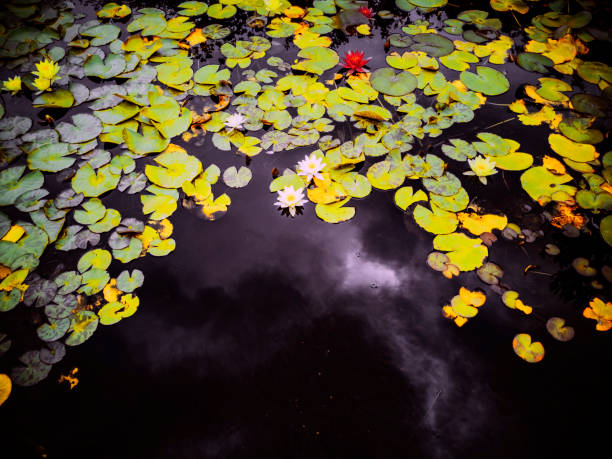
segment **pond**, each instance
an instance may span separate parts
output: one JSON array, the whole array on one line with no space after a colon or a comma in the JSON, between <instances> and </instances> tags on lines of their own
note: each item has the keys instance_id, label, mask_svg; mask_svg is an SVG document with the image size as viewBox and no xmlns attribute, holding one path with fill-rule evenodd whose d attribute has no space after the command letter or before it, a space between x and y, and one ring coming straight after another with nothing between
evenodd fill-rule
<instances>
[{"instance_id":1,"label":"pond","mask_svg":"<svg viewBox=\"0 0 612 459\"><path fill-rule=\"evenodd\" d=\"M610 428L598 419L612 407L608 394L611 342L612 149L609 138L612 77L608 2L576 1L317 0L130 1L124 2L9 0L0 15L0 433L2 458L417 458L591 456L601 451Z\"/></svg>"}]
</instances>

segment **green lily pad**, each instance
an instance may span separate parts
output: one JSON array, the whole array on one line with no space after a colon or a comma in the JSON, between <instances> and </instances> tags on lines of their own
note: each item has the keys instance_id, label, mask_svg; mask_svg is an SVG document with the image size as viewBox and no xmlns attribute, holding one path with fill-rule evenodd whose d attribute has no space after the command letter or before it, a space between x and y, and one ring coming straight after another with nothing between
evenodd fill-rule
<instances>
[{"instance_id":1,"label":"green lily pad","mask_svg":"<svg viewBox=\"0 0 612 459\"><path fill-rule=\"evenodd\" d=\"M554 62L549 58L540 54L529 52L522 52L517 57L517 63L524 69L531 72L536 72L545 74L549 72L549 67L553 67Z\"/></svg>"},{"instance_id":2,"label":"green lily pad","mask_svg":"<svg viewBox=\"0 0 612 459\"><path fill-rule=\"evenodd\" d=\"M446 145L446 144L441 147L443 152L450 158L459 161L465 161L475 157L477 153L475 149L472 144L464 140L460 139L449 139L452 145Z\"/></svg>"},{"instance_id":3,"label":"green lily pad","mask_svg":"<svg viewBox=\"0 0 612 459\"><path fill-rule=\"evenodd\" d=\"M579 112L597 117L605 117L605 112L610 109L610 104L606 99L590 94L580 93L572 96L570 100L573 108Z\"/></svg>"},{"instance_id":4,"label":"green lily pad","mask_svg":"<svg viewBox=\"0 0 612 459\"><path fill-rule=\"evenodd\" d=\"M25 387L33 386L46 378L51 370L52 366L41 361L40 356L40 351L36 350L37 351L29 351L20 356L19 360L24 366L14 367L11 373L11 379L14 384Z\"/></svg>"},{"instance_id":5,"label":"green lily pad","mask_svg":"<svg viewBox=\"0 0 612 459\"><path fill-rule=\"evenodd\" d=\"M331 49L319 46L314 46L301 49L298 54L298 57L305 59L292 66L293 69L300 70L321 75L326 71L336 66L339 62L339 58L336 52Z\"/></svg>"},{"instance_id":6,"label":"green lily pad","mask_svg":"<svg viewBox=\"0 0 612 459\"><path fill-rule=\"evenodd\" d=\"M483 265L484 260L488 255L488 250L486 246L482 245L482 240L479 238L471 238L462 233L452 233L435 236L433 243L434 249L446 252L449 258L451 263L458 267L462 271L471 271Z\"/></svg>"},{"instance_id":7,"label":"green lily pad","mask_svg":"<svg viewBox=\"0 0 612 459\"><path fill-rule=\"evenodd\" d=\"M143 207L143 214L151 214L150 218L153 220L161 220L170 216L177 208L177 202L179 195L175 189L168 189L162 188L152 185L146 188L153 194L147 195L143 194L140 196Z\"/></svg>"},{"instance_id":8,"label":"green lily pad","mask_svg":"<svg viewBox=\"0 0 612 459\"><path fill-rule=\"evenodd\" d=\"M91 268L101 270L105 270L109 267L112 260L112 257L110 252L104 249L95 249L88 252L81 256L77 265L77 269L82 273L83 273Z\"/></svg>"},{"instance_id":9,"label":"green lily pad","mask_svg":"<svg viewBox=\"0 0 612 459\"><path fill-rule=\"evenodd\" d=\"M25 170L25 166L16 166L3 170L0 174L0 206L13 205L20 196L30 191L38 189L43 185L44 179L43 174L38 170L22 175Z\"/></svg>"},{"instance_id":10,"label":"green lily pad","mask_svg":"<svg viewBox=\"0 0 612 459\"><path fill-rule=\"evenodd\" d=\"M422 190L417 190L415 194L411 186L405 186L407 187L402 187L397 190L394 196L394 200L397 206L401 209L405 211L409 206L416 202L421 201L427 201L428 197L426 193Z\"/></svg>"},{"instance_id":11,"label":"green lily pad","mask_svg":"<svg viewBox=\"0 0 612 459\"><path fill-rule=\"evenodd\" d=\"M207 4L199 1L185 1L177 6L182 9L178 11L178 14L184 16L198 16L207 12L208 6Z\"/></svg>"},{"instance_id":12,"label":"green lily pad","mask_svg":"<svg viewBox=\"0 0 612 459\"><path fill-rule=\"evenodd\" d=\"M75 271L67 271L57 276L54 281L58 287L57 295L66 295L75 291L82 283L82 275Z\"/></svg>"},{"instance_id":13,"label":"green lily pad","mask_svg":"<svg viewBox=\"0 0 612 459\"><path fill-rule=\"evenodd\" d=\"M445 172L442 176L433 178L423 178L423 184L426 189L432 193L443 196L451 196L457 194L461 188L461 182L455 175L449 172Z\"/></svg>"},{"instance_id":14,"label":"green lily pad","mask_svg":"<svg viewBox=\"0 0 612 459\"><path fill-rule=\"evenodd\" d=\"M143 285L144 279L144 274L139 269L134 269L131 274L126 270L121 272L117 279L117 288L126 293L130 293L138 288Z\"/></svg>"},{"instance_id":15,"label":"green lily pad","mask_svg":"<svg viewBox=\"0 0 612 459\"><path fill-rule=\"evenodd\" d=\"M212 18L219 19L227 19L234 16L237 11L236 7L232 5L224 5L220 3L216 3L209 6L207 12L208 16Z\"/></svg>"},{"instance_id":16,"label":"green lily pad","mask_svg":"<svg viewBox=\"0 0 612 459\"><path fill-rule=\"evenodd\" d=\"M417 205L414 210L414 218L417 224L428 232L435 234L445 234L452 233L456 228L458 224L458 219L454 213L445 211L432 204L432 210L420 205Z\"/></svg>"},{"instance_id":17,"label":"green lily pad","mask_svg":"<svg viewBox=\"0 0 612 459\"><path fill-rule=\"evenodd\" d=\"M83 69L86 76L91 77L96 77L102 79L109 79L117 76L124 72L126 65L125 59L122 55L114 54L110 54L104 61L96 54L95 54L88 57L84 64Z\"/></svg>"},{"instance_id":18,"label":"green lily pad","mask_svg":"<svg viewBox=\"0 0 612 459\"><path fill-rule=\"evenodd\" d=\"M78 290L78 292L87 295L93 295L100 292L105 287L108 282L110 278L108 272L104 269L93 268L82 274L82 278L83 284Z\"/></svg>"},{"instance_id":19,"label":"green lily pad","mask_svg":"<svg viewBox=\"0 0 612 459\"><path fill-rule=\"evenodd\" d=\"M289 174L284 174L274 179L271 183L269 187L269 192L277 192L289 186L293 186L296 190L300 188L304 188L306 185L303 177L294 173Z\"/></svg>"},{"instance_id":20,"label":"green lily pad","mask_svg":"<svg viewBox=\"0 0 612 459\"><path fill-rule=\"evenodd\" d=\"M596 129L589 129L591 123L590 119L573 117L568 119L564 119L559 125L559 129L564 136L578 143L597 144L604 140L602 132Z\"/></svg>"},{"instance_id":21,"label":"green lily pad","mask_svg":"<svg viewBox=\"0 0 612 459\"><path fill-rule=\"evenodd\" d=\"M49 322L51 323L45 323L41 325L37 328L37 334L40 339L47 342L50 342L58 340L63 337L66 333L70 325L70 318L64 318L62 319L50 319Z\"/></svg>"},{"instance_id":22,"label":"green lily pad","mask_svg":"<svg viewBox=\"0 0 612 459\"><path fill-rule=\"evenodd\" d=\"M57 293L57 287L55 282L44 279L39 279L30 283L24 295L23 301L27 306L42 307L51 302Z\"/></svg>"},{"instance_id":23,"label":"green lily pad","mask_svg":"<svg viewBox=\"0 0 612 459\"><path fill-rule=\"evenodd\" d=\"M98 316L92 311L77 311L71 318L71 323L68 331L70 334L64 341L67 346L75 346L81 344L91 337L97 328L99 321Z\"/></svg>"},{"instance_id":24,"label":"green lily pad","mask_svg":"<svg viewBox=\"0 0 612 459\"><path fill-rule=\"evenodd\" d=\"M111 24L103 24L92 27L85 30L81 30L80 33L83 36L91 38L90 43L91 46L101 46L106 45L117 39L119 36L121 31L119 27Z\"/></svg>"},{"instance_id":25,"label":"green lily pad","mask_svg":"<svg viewBox=\"0 0 612 459\"><path fill-rule=\"evenodd\" d=\"M159 123L153 122L154 125L165 139L171 139L187 131L192 122L192 112L187 108L182 108L179 116L173 119Z\"/></svg>"},{"instance_id":26,"label":"green lily pad","mask_svg":"<svg viewBox=\"0 0 612 459\"><path fill-rule=\"evenodd\" d=\"M5 117L0 120L0 141L8 140L12 140L25 133L29 131L33 123L31 118L27 117L19 116L14 116L10 117Z\"/></svg>"},{"instance_id":27,"label":"green lily pad","mask_svg":"<svg viewBox=\"0 0 612 459\"><path fill-rule=\"evenodd\" d=\"M331 204L317 204L315 208L316 215L321 219L329 223L340 223L349 220L355 216L355 207L343 207L351 198L346 198L342 200Z\"/></svg>"},{"instance_id":28,"label":"green lily pad","mask_svg":"<svg viewBox=\"0 0 612 459\"><path fill-rule=\"evenodd\" d=\"M251 171L247 167L241 166L238 170L233 166L226 169L223 174L223 180L226 185L233 188L241 188L247 185L250 181L252 177Z\"/></svg>"},{"instance_id":29,"label":"green lily pad","mask_svg":"<svg viewBox=\"0 0 612 459\"><path fill-rule=\"evenodd\" d=\"M143 248L143 244L139 239L135 238L131 238L128 246L122 249L113 249L113 257L117 260L123 263L127 263L136 259L140 256Z\"/></svg>"},{"instance_id":30,"label":"green lily pad","mask_svg":"<svg viewBox=\"0 0 612 459\"><path fill-rule=\"evenodd\" d=\"M106 208L98 198L92 198L82 204L82 209L75 211L74 215L74 219L79 223L85 225L89 225L95 223L103 218L106 211Z\"/></svg>"},{"instance_id":31,"label":"green lily pad","mask_svg":"<svg viewBox=\"0 0 612 459\"><path fill-rule=\"evenodd\" d=\"M155 158L155 162L164 167L150 165L146 165L145 169L145 173L151 182L165 188L180 188L184 182L193 180L202 170L201 162L195 157L188 154L182 149L168 150Z\"/></svg>"},{"instance_id":32,"label":"green lily pad","mask_svg":"<svg viewBox=\"0 0 612 459\"><path fill-rule=\"evenodd\" d=\"M372 187L367 178L364 176L356 172L349 172L342 175L338 181L342 186L346 192L348 196L356 198L363 198L370 194Z\"/></svg>"},{"instance_id":33,"label":"green lily pad","mask_svg":"<svg viewBox=\"0 0 612 459\"><path fill-rule=\"evenodd\" d=\"M372 87L381 93L396 97L403 96L413 91L417 86L417 79L411 73L404 71L397 73L391 68L383 68L375 70L371 75L370 80Z\"/></svg>"},{"instance_id":34,"label":"green lily pad","mask_svg":"<svg viewBox=\"0 0 612 459\"><path fill-rule=\"evenodd\" d=\"M584 61L576 68L577 72L584 80L597 85L602 80L612 84L612 67L604 63L593 61Z\"/></svg>"},{"instance_id":35,"label":"green lily pad","mask_svg":"<svg viewBox=\"0 0 612 459\"><path fill-rule=\"evenodd\" d=\"M510 85L506 77L502 73L495 69L489 67L477 66L476 69L477 74L467 71L463 71L460 76L461 80L470 90L493 96L502 94L508 90Z\"/></svg>"},{"instance_id":36,"label":"green lily pad","mask_svg":"<svg viewBox=\"0 0 612 459\"><path fill-rule=\"evenodd\" d=\"M88 228L91 232L98 233L102 233L107 232L114 228L118 226L121 220L121 214L117 210L113 209L107 209L105 213L103 218L97 222L88 226Z\"/></svg>"},{"instance_id":37,"label":"green lily pad","mask_svg":"<svg viewBox=\"0 0 612 459\"><path fill-rule=\"evenodd\" d=\"M28 154L28 158L27 159L29 168L35 170L39 170L47 172L58 172L68 168L73 165L76 159L72 157L69 157L74 151L70 144L66 143L52 143L40 147Z\"/></svg>"},{"instance_id":38,"label":"green lily pad","mask_svg":"<svg viewBox=\"0 0 612 459\"><path fill-rule=\"evenodd\" d=\"M59 89L52 92L44 93L34 99L32 103L34 107L41 108L67 108L71 107L75 103L75 99L71 91L63 89Z\"/></svg>"},{"instance_id":39,"label":"green lily pad","mask_svg":"<svg viewBox=\"0 0 612 459\"><path fill-rule=\"evenodd\" d=\"M211 65L206 65L198 69L195 73L193 77L195 83L209 85L216 85L223 81L230 81L230 71L227 69L223 69L219 71L219 65L213 64L209 64Z\"/></svg>"},{"instance_id":40,"label":"green lily pad","mask_svg":"<svg viewBox=\"0 0 612 459\"><path fill-rule=\"evenodd\" d=\"M521 183L524 190L529 194L532 199L537 200L540 198L551 200L557 198L560 200L564 200L572 196L576 193L576 188L568 185L563 184L571 181L572 177L567 174L557 175L552 173L542 166L537 166L529 169L520 176Z\"/></svg>"},{"instance_id":41,"label":"green lily pad","mask_svg":"<svg viewBox=\"0 0 612 459\"><path fill-rule=\"evenodd\" d=\"M0 291L0 312L6 312L12 310L16 305L20 303L21 299L21 291L17 289L13 289L9 291Z\"/></svg>"},{"instance_id":42,"label":"green lily pad","mask_svg":"<svg viewBox=\"0 0 612 459\"><path fill-rule=\"evenodd\" d=\"M142 134L127 128L123 132L123 138L129 150L139 155L144 155L155 152L160 152L166 149L170 141L167 139L163 138L155 127L146 125L142 125Z\"/></svg>"},{"instance_id":43,"label":"green lily pad","mask_svg":"<svg viewBox=\"0 0 612 459\"><path fill-rule=\"evenodd\" d=\"M120 176L112 173L109 165L104 166L95 171L89 163L87 163L80 168L72 179L72 186L75 192L80 193L87 197L96 197L101 195L106 192L113 190L119 182Z\"/></svg>"},{"instance_id":44,"label":"green lily pad","mask_svg":"<svg viewBox=\"0 0 612 459\"><path fill-rule=\"evenodd\" d=\"M440 62L446 67L460 72L469 69L471 63L475 63L479 62L479 58L473 54L469 52L460 50L454 50L453 52L440 58Z\"/></svg>"},{"instance_id":45,"label":"green lily pad","mask_svg":"<svg viewBox=\"0 0 612 459\"><path fill-rule=\"evenodd\" d=\"M129 102L123 102L113 107L102 110L95 111L94 115L98 118L105 124L116 125L132 118L138 114L140 110L140 107Z\"/></svg>"},{"instance_id":46,"label":"green lily pad","mask_svg":"<svg viewBox=\"0 0 612 459\"><path fill-rule=\"evenodd\" d=\"M437 195L433 193L430 194L430 201L438 207L443 210L453 212L458 212L468 207L469 201L469 196L465 189L461 188L458 193L450 196L443 196Z\"/></svg>"},{"instance_id":47,"label":"green lily pad","mask_svg":"<svg viewBox=\"0 0 612 459\"><path fill-rule=\"evenodd\" d=\"M102 131L102 124L98 118L92 115L86 114L78 114L73 116L72 117L72 123L64 122L59 123L56 128L63 142L75 144L87 142L96 138Z\"/></svg>"},{"instance_id":48,"label":"green lily pad","mask_svg":"<svg viewBox=\"0 0 612 459\"><path fill-rule=\"evenodd\" d=\"M440 57L445 56L453 52L454 48L453 42L447 38L438 34L430 33L423 33L415 35L412 37L415 43L411 46L413 50L424 52L433 57Z\"/></svg>"}]
</instances>

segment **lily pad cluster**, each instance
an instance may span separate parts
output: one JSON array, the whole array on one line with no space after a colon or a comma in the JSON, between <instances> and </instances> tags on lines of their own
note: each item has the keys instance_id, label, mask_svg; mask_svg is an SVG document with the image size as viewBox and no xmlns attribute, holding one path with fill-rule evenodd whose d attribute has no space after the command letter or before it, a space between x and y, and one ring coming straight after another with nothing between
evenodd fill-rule
<instances>
[{"instance_id":1,"label":"lily pad cluster","mask_svg":"<svg viewBox=\"0 0 612 459\"><path fill-rule=\"evenodd\" d=\"M268 187L288 215L296 216L295 208L314 203L314 212L324 222L339 223L355 218L354 200L366 198L373 190L392 191L397 208L412 215L416 224L433 235L433 251L427 258L428 265L448 279L473 270L509 307L528 315L532 311L509 286L502 284L503 269L488 258L497 233L509 241L532 242L541 234L512 222L499 211L481 209L467 191L515 173L527 196L542 206L579 206L607 243L611 245L612 153L600 150L606 139L601 124L609 109L612 72L606 64L586 60L587 44L604 36L588 26L593 18L587 10L568 13L554 1L549 12L534 16L525 33L529 39L513 64L532 72L555 73L521 89L525 95L508 106L524 126L547 126L550 152L521 153L519 142L482 129L474 133L468 128L478 108L496 106L487 97L503 96L511 88L504 65L512 60L513 38L502 33L498 14L528 13L529 7L521 1L490 1L495 14L479 10L463 10L436 29L425 17L448 3L441 0L396 0L397 11L373 11L364 0L316 0L311 7L296 6L285 0L222 0L217 3L183 1L173 15L156 8L133 9L118 3L106 3L94 17L81 17L67 1L55 7L36 0L12 0L1 14L0 55L6 73L4 105L0 106L0 206L8 208L0 214L0 311L7 312L19 306L40 309L46 319L35 328L41 347L24 352L10 375L14 384L28 386L43 380L64 356L66 346L79 345L92 336L99 325L112 325L136 313L140 304L136 291L144 282L145 272L125 265L145 255L165 256L175 249L171 216L185 208L212 222L228 212L234 191L251 184L250 160L261 153L291 155L295 149L309 150L306 157L274 178ZM341 52L333 37L354 33L368 41L371 26L415 11L422 19L393 27L387 41L378 44L386 59L372 60L359 51ZM460 326L476 315L486 295L463 287L443 313ZM75 251L75 265L42 276L38 269L42 256ZM544 353L528 335L518 334L513 345L517 354L528 361L540 361ZM137 195L139 214L123 215L109 204L108 196ZM236 164L221 170L198 147L205 145L237 158ZM598 330L608 326L607 303L595 300L584 316L598 320ZM563 341L571 334L561 317L545 325L552 336ZM462 125L467 134L435 143L435 139L453 126ZM16 100L32 105L37 118L11 112ZM248 33L232 36L232 21L245 16ZM277 56L281 43L291 49L291 58ZM574 89L569 76L578 77L584 85ZM3 337L0 349L12 344Z\"/></svg>"}]
</instances>

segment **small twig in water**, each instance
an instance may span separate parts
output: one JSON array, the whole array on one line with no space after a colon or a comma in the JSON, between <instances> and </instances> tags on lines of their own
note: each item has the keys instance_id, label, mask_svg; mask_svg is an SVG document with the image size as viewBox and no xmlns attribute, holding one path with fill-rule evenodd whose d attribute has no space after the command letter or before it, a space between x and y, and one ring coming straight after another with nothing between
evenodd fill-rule
<instances>
[{"instance_id":1,"label":"small twig in water","mask_svg":"<svg viewBox=\"0 0 612 459\"><path fill-rule=\"evenodd\" d=\"M511 117L511 118L504 120L489 126L484 128L484 130L486 130L497 126L502 124L513 120L517 118L515 117Z\"/></svg>"}]
</instances>

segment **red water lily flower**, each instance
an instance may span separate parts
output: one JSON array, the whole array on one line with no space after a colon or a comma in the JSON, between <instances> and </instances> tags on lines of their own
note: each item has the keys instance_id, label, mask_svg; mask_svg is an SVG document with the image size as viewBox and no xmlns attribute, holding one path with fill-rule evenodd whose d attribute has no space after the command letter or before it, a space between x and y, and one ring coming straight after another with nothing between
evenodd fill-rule
<instances>
[{"instance_id":1,"label":"red water lily flower","mask_svg":"<svg viewBox=\"0 0 612 459\"><path fill-rule=\"evenodd\" d=\"M343 67L349 69L348 75L349 74L365 72L366 71L362 68L373 58L369 57L364 59L364 52L356 51L348 51L345 55L342 63Z\"/></svg>"},{"instance_id":2,"label":"red water lily flower","mask_svg":"<svg viewBox=\"0 0 612 459\"><path fill-rule=\"evenodd\" d=\"M370 8L365 6L363 6L359 8L359 10L365 17L369 19L373 17L375 13L373 12L375 11Z\"/></svg>"}]
</instances>

